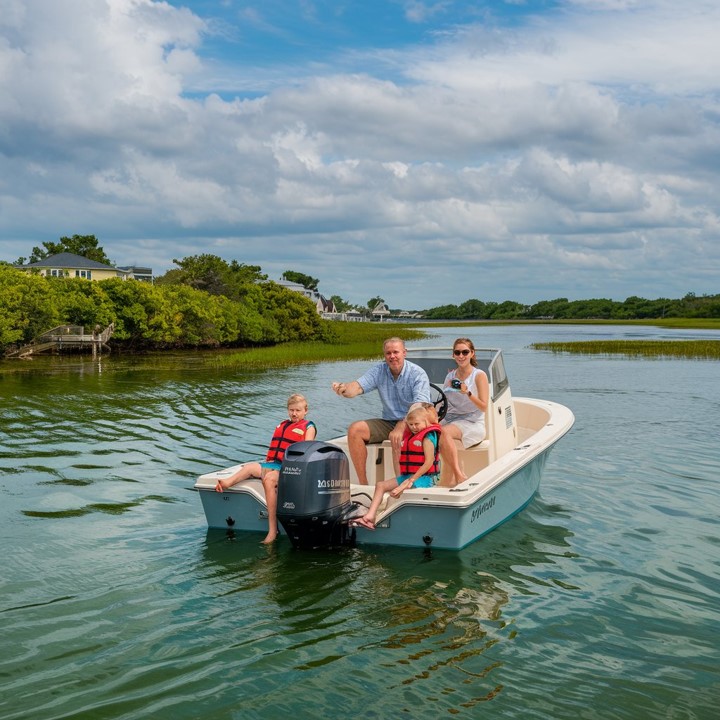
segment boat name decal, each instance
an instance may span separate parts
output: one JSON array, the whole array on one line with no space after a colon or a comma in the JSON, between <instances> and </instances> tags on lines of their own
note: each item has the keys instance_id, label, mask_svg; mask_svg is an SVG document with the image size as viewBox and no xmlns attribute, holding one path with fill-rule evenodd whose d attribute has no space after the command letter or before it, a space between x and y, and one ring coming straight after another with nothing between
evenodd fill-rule
<instances>
[{"instance_id":1,"label":"boat name decal","mask_svg":"<svg viewBox=\"0 0 720 720\"><path fill-rule=\"evenodd\" d=\"M297 476L302 474L303 468L299 466L284 465L282 468L282 475L290 475Z\"/></svg>"},{"instance_id":2,"label":"boat name decal","mask_svg":"<svg viewBox=\"0 0 720 720\"><path fill-rule=\"evenodd\" d=\"M494 506L495 502L495 494L490 499L482 503L472 510L471 519L471 523L478 519L483 513L489 510Z\"/></svg>"}]
</instances>

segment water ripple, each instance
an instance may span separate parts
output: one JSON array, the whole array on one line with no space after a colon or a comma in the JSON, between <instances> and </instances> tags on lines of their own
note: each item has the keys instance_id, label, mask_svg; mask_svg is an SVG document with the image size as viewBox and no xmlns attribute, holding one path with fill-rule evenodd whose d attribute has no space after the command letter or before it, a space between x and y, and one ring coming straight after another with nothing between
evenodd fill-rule
<instances>
[{"instance_id":1,"label":"water ripple","mask_svg":"<svg viewBox=\"0 0 720 720\"><path fill-rule=\"evenodd\" d=\"M460 553L371 547L334 553L298 553L282 541L268 548L253 534L207 531L197 495L186 490L197 474L251 456L259 457L292 389L306 392L322 437L332 437L357 416L371 416L372 397L342 402L327 390L332 379L356 378L368 363L340 363L261 373L209 372L198 366L120 360L93 366L4 378L0 409L0 533L5 549L0 594L3 632L0 638L1 715L4 720L79 718L178 720L242 720L290 715L329 718L345 713L378 719L396 715L432 720L445 716L523 718L712 718L720 695L715 637L720 589L717 417L720 379L704 365L563 357L528 352L524 346L538 329L478 329L478 335L507 342L515 393L556 399L574 408L578 424L549 457L539 497L517 518Z\"/></svg>"}]
</instances>

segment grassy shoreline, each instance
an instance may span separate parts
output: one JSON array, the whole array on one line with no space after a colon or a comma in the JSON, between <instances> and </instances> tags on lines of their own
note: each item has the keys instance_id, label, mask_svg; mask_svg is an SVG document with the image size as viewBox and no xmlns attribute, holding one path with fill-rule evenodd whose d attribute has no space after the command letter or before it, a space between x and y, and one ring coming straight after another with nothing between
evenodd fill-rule
<instances>
[{"instance_id":1,"label":"grassy shoreline","mask_svg":"<svg viewBox=\"0 0 720 720\"><path fill-rule=\"evenodd\" d=\"M720 329L720 319L665 319L658 321L628 321L622 322L598 320L576 321L475 321L455 322L443 321L423 324L424 329L420 330L417 323L335 323L338 341L333 343L292 343L266 348L257 348L216 355L209 359L210 364L217 367L273 367L325 361L371 359L382 358L381 343L394 334L406 340L432 339L432 327L472 327L520 324L578 324L651 325L687 329ZM530 346L534 349L583 354L615 354L637 357L704 359L720 359L720 340L682 340L668 341L646 340L589 340L563 343L537 343Z\"/></svg>"},{"instance_id":2,"label":"grassy shoreline","mask_svg":"<svg viewBox=\"0 0 720 720\"><path fill-rule=\"evenodd\" d=\"M208 358L206 362L210 366L227 368L236 367L251 368L280 367L290 365L327 361L371 359L382 359L382 342L388 338L396 336L408 341L431 337L430 333L407 324L340 322L333 322L336 338L336 342L296 342L267 347L225 351Z\"/></svg>"},{"instance_id":3,"label":"grassy shoreline","mask_svg":"<svg viewBox=\"0 0 720 720\"><path fill-rule=\"evenodd\" d=\"M204 350L200 352L202 364L208 368L227 369L237 368L258 369L328 361L378 359L382 358L382 342L389 337L397 336L407 341L432 339L432 327L477 327L522 324L555 325L648 325L678 329L720 330L720 319L684 319L675 318L649 321L571 320L503 321L439 321L400 323L377 323L333 322L335 340L331 342L294 342L274 346L238 349ZM682 340L668 341L646 340L589 340L584 341L557 343L537 343L530 346L534 349L585 354L615 354L638 357L666 357L704 359L720 359L720 340ZM0 364L0 373L31 370L33 364L8 359ZM198 354L195 350L176 351L172 354ZM151 355L168 355L162 351Z\"/></svg>"},{"instance_id":4,"label":"grassy shoreline","mask_svg":"<svg viewBox=\"0 0 720 720\"><path fill-rule=\"evenodd\" d=\"M621 355L627 357L655 358L659 359L670 358L713 360L720 360L720 340L592 340L588 341L532 343L531 348L538 350L546 350L556 353L588 354L605 355Z\"/></svg>"}]
</instances>

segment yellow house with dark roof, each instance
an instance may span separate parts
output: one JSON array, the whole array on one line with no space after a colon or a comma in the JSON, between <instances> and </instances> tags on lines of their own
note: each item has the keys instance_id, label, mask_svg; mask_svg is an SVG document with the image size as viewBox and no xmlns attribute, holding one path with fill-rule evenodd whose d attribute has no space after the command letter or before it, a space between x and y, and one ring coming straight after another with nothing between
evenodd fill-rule
<instances>
[{"instance_id":1,"label":"yellow house with dark roof","mask_svg":"<svg viewBox=\"0 0 720 720\"><path fill-rule=\"evenodd\" d=\"M27 271L36 271L47 277L78 277L96 281L112 278L131 279L140 279L145 280L152 277L152 272L150 268L139 268L131 267L123 268L110 266L73 253L63 252L48 257L36 262L23 265L14 265L16 269ZM143 271L140 275L136 274L139 269Z\"/></svg>"}]
</instances>

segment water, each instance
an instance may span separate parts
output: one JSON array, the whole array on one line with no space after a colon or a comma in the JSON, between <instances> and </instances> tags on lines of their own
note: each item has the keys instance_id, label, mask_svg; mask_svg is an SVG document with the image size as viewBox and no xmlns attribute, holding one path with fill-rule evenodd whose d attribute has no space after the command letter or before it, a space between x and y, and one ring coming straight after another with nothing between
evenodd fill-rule
<instances>
[{"instance_id":1,"label":"water","mask_svg":"<svg viewBox=\"0 0 720 720\"><path fill-rule=\"evenodd\" d=\"M353 380L368 366L366 362L334 363L270 372L208 372L190 358L169 358L38 361L20 373L0 375L0 622L0 718L191 719L387 717L609 718L714 719L720 699L720 587L718 513L720 509L720 375L716 362L631 359L558 355L530 350L531 341L596 337L688 337L714 334L649 328L528 326L471 329L476 344L503 346L514 394L556 400L574 409L577 424L549 456L539 494L522 514L462 552L372 548L316 553L294 552L285 538L269 548L259 544L259 535L207 530L198 495L189 490L198 474L261 453L291 391L306 393L322 440L341 433L352 418L375 414L376 398L339 399L328 388L333 379ZM441 329L431 344L443 344L468 330Z\"/></svg>"}]
</instances>

